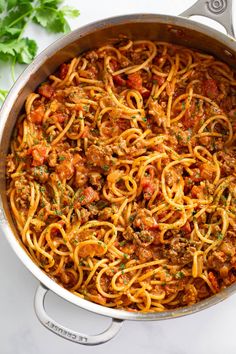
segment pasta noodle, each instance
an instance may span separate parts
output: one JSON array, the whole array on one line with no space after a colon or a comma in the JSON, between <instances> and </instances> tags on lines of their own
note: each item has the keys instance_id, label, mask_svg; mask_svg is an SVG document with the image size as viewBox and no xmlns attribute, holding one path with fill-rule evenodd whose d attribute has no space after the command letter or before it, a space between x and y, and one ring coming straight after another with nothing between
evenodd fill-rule
<instances>
[{"instance_id":1,"label":"pasta noodle","mask_svg":"<svg viewBox=\"0 0 236 354\"><path fill-rule=\"evenodd\" d=\"M236 74L224 63L209 55L169 43L144 40L135 41L124 40L114 45L107 45L85 53L64 64L27 98L24 111L18 120L11 141L10 151L7 160L8 198L21 241L32 259L52 278L68 290L83 298L105 306L133 311L163 311L193 304L216 293L236 281Z\"/></svg>"}]
</instances>

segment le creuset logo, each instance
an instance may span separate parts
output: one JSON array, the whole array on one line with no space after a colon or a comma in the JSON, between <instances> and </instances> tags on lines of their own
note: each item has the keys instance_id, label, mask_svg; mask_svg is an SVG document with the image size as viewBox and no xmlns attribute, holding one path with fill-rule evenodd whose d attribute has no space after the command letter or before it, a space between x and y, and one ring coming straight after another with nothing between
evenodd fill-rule
<instances>
[{"instance_id":1,"label":"le creuset logo","mask_svg":"<svg viewBox=\"0 0 236 354\"><path fill-rule=\"evenodd\" d=\"M48 322L45 322L45 325L54 332L58 334L63 337L70 339L76 342L87 342L87 338L85 336L77 335L64 329L57 325L56 325L50 321L46 321Z\"/></svg>"}]
</instances>

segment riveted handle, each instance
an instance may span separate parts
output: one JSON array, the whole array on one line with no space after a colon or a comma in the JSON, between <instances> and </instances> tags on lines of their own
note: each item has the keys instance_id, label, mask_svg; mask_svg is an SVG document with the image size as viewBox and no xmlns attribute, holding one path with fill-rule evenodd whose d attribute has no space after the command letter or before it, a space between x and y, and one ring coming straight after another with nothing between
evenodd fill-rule
<instances>
[{"instance_id":1,"label":"riveted handle","mask_svg":"<svg viewBox=\"0 0 236 354\"><path fill-rule=\"evenodd\" d=\"M185 17L190 17L194 15L200 15L214 20L221 24L225 28L228 35L235 37L232 18L232 0L199 0L188 9L179 15Z\"/></svg>"},{"instance_id":2,"label":"riveted handle","mask_svg":"<svg viewBox=\"0 0 236 354\"><path fill-rule=\"evenodd\" d=\"M72 330L58 323L53 319L46 313L44 303L46 294L50 290L41 284L40 284L36 291L34 303L35 309L36 314L40 322L48 329L54 333L64 338L73 342L85 345L98 345L106 342L112 339L119 331L122 325L123 321L118 319L112 319L111 325L103 332L99 334L95 335L89 335Z\"/></svg>"}]
</instances>

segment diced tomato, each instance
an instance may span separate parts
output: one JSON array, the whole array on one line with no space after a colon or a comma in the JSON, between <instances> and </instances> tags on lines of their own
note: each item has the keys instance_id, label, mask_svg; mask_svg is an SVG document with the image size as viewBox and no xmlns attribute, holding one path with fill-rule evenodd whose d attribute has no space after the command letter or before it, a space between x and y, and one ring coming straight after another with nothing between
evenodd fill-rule
<instances>
[{"instance_id":1,"label":"diced tomato","mask_svg":"<svg viewBox=\"0 0 236 354\"><path fill-rule=\"evenodd\" d=\"M99 200L99 195L92 187L89 187L85 188L80 197L80 204L82 205L86 205L98 200Z\"/></svg>"},{"instance_id":2,"label":"diced tomato","mask_svg":"<svg viewBox=\"0 0 236 354\"><path fill-rule=\"evenodd\" d=\"M148 98L149 97L151 92L149 91L151 90L146 89L148 88L143 87L142 88L141 92L140 92L143 98Z\"/></svg>"},{"instance_id":3,"label":"diced tomato","mask_svg":"<svg viewBox=\"0 0 236 354\"><path fill-rule=\"evenodd\" d=\"M216 292L219 292L219 286L216 276L212 273L214 272L209 272L208 277L212 285L212 286Z\"/></svg>"},{"instance_id":4,"label":"diced tomato","mask_svg":"<svg viewBox=\"0 0 236 354\"><path fill-rule=\"evenodd\" d=\"M67 117L68 119L68 115L64 113L60 112L56 113L55 113L50 117L55 121L61 123L63 123L64 122Z\"/></svg>"},{"instance_id":5,"label":"diced tomato","mask_svg":"<svg viewBox=\"0 0 236 354\"><path fill-rule=\"evenodd\" d=\"M86 125L81 136L81 138L84 138L88 136L89 131L89 127L87 126Z\"/></svg>"},{"instance_id":6,"label":"diced tomato","mask_svg":"<svg viewBox=\"0 0 236 354\"><path fill-rule=\"evenodd\" d=\"M165 82L165 78L161 76L159 76L155 74L153 76L153 82L157 81L158 85L160 86Z\"/></svg>"},{"instance_id":7,"label":"diced tomato","mask_svg":"<svg viewBox=\"0 0 236 354\"><path fill-rule=\"evenodd\" d=\"M152 196L155 190L158 188L153 182L150 178L146 177L143 177L141 181L141 185L143 189L143 193L144 199L148 200L151 199Z\"/></svg>"},{"instance_id":8,"label":"diced tomato","mask_svg":"<svg viewBox=\"0 0 236 354\"><path fill-rule=\"evenodd\" d=\"M54 92L54 90L52 86L48 84L42 84L39 88L38 90L39 94L47 98L51 98L53 96Z\"/></svg>"},{"instance_id":9,"label":"diced tomato","mask_svg":"<svg viewBox=\"0 0 236 354\"><path fill-rule=\"evenodd\" d=\"M191 228L191 226L189 222L187 221L183 227L181 228L184 232L189 233L192 231Z\"/></svg>"},{"instance_id":10,"label":"diced tomato","mask_svg":"<svg viewBox=\"0 0 236 354\"><path fill-rule=\"evenodd\" d=\"M184 115L182 119L182 123L183 123L185 129L193 128L194 130L198 130L199 128L199 124L202 116L199 115L195 113L196 108L194 103L192 103L189 108L187 108Z\"/></svg>"},{"instance_id":11,"label":"diced tomato","mask_svg":"<svg viewBox=\"0 0 236 354\"><path fill-rule=\"evenodd\" d=\"M117 71L119 68L119 64L115 59L111 59L110 61L110 65L113 71Z\"/></svg>"},{"instance_id":12,"label":"diced tomato","mask_svg":"<svg viewBox=\"0 0 236 354\"><path fill-rule=\"evenodd\" d=\"M148 88L143 87L142 82L142 78L140 74L141 73L136 72L128 75L127 85L128 87L136 90L139 91L144 98L148 98L150 94L150 90L146 89Z\"/></svg>"},{"instance_id":13,"label":"diced tomato","mask_svg":"<svg viewBox=\"0 0 236 354\"><path fill-rule=\"evenodd\" d=\"M39 106L31 111L29 115L29 120L33 123L37 124L41 124L44 116L45 111L45 107L42 105Z\"/></svg>"},{"instance_id":14,"label":"diced tomato","mask_svg":"<svg viewBox=\"0 0 236 354\"><path fill-rule=\"evenodd\" d=\"M86 257L91 256L89 257L100 256L104 254L104 247L102 245L98 244L86 244L80 248L78 252L78 256L83 257L83 258Z\"/></svg>"},{"instance_id":15,"label":"diced tomato","mask_svg":"<svg viewBox=\"0 0 236 354\"><path fill-rule=\"evenodd\" d=\"M143 87L142 86L142 78L140 74L141 73L136 72L128 75L127 86L130 88L134 89L138 91L142 91Z\"/></svg>"},{"instance_id":16,"label":"diced tomato","mask_svg":"<svg viewBox=\"0 0 236 354\"><path fill-rule=\"evenodd\" d=\"M124 118L121 118L116 121L116 125L122 130L126 130L130 128L130 122L129 120Z\"/></svg>"},{"instance_id":17,"label":"diced tomato","mask_svg":"<svg viewBox=\"0 0 236 354\"><path fill-rule=\"evenodd\" d=\"M200 173L202 178L208 180L208 181L212 181L212 180L214 176L216 171L214 165L210 165L209 163L202 163L200 167Z\"/></svg>"},{"instance_id":18,"label":"diced tomato","mask_svg":"<svg viewBox=\"0 0 236 354\"><path fill-rule=\"evenodd\" d=\"M69 69L69 65L64 63L60 66L59 73L59 75L60 79L64 80L67 74Z\"/></svg>"},{"instance_id":19,"label":"diced tomato","mask_svg":"<svg viewBox=\"0 0 236 354\"><path fill-rule=\"evenodd\" d=\"M217 97L219 94L219 93L216 81L213 79L208 79L203 82L203 91L206 96L212 99L217 98Z\"/></svg>"},{"instance_id":20,"label":"diced tomato","mask_svg":"<svg viewBox=\"0 0 236 354\"><path fill-rule=\"evenodd\" d=\"M73 161L72 159L68 157L56 167L56 170L59 175L60 179L62 180L66 179L67 180L71 178L73 176L75 169L73 165Z\"/></svg>"},{"instance_id":21,"label":"diced tomato","mask_svg":"<svg viewBox=\"0 0 236 354\"><path fill-rule=\"evenodd\" d=\"M203 187L202 186L198 186L194 185L191 190L191 193L194 198L203 199L204 195L203 191Z\"/></svg>"},{"instance_id":22,"label":"diced tomato","mask_svg":"<svg viewBox=\"0 0 236 354\"><path fill-rule=\"evenodd\" d=\"M201 175L200 170L201 169L196 168L192 169L193 174L189 177L193 182L200 182L204 179Z\"/></svg>"},{"instance_id":23,"label":"diced tomato","mask_svg":"<svg viewBox=\"0 0 236 354\"><path fill-rule=\"evenodd\" d=\"M48 148L43 144L38 144L34 146L33 146L30 152L31 153L33 158L32 165L33 166L41 166L44 162L48 154Z\"/></svg>"},{"instance_id":24,"label":"diced tomato","mask_svg":"<svg viewBox=\"0 0 236 354\"><path fill-rule=\"evenodd\" d=\"M126 80L121 77L121 75L115 75L114 77L113 75L113 80L116 85L121 86L126 86Z\"/></svg>"},{"instance_id":25,"label":"diced tomato","mask_svg":"<svg viewBox=\"0 0 236 354\"><path fill-rule=\"evenodd\" d=\"M58 232L59 234L59 232L58 228L54 227L51 229L51 233L54 237ZM59 224L62 226L66 223L65 222L64 220L60 220L56 223Z\"/></svg>"}]
</instances>

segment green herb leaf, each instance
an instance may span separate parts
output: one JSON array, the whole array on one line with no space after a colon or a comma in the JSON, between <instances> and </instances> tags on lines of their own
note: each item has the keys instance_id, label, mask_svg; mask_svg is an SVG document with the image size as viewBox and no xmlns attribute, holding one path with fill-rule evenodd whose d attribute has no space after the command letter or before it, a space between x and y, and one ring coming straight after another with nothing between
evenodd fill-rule
<instances>
[{"instance_id":1,"label":"green herb leaf","mask_svg":"<svg viewBox=\"0 0 236 354\"><path fill-rule=\"evenodd\" d=\"M48 7L42 8L44 7L40 7L36 9L34 18L33 18L35 22L39 24L43 27L47 29L48 31L56 33L60 32L65 33L70 31L70 27L65 17L64 13L60 10L56 10L53 8Z\"/></svg>"},{"instance_id":2,"label":"green herb leaf","mask_svg":"<svg viewBox=\"0 0 236 354\"><path fill-rule=\"evenodd\" d=\"M180 271L176 273L175 276L176 279L180 279L184 278L185 275L184 274L182 271Z\"/></svg>"},{"instance_id":3,"label":"green herb leaf","mask_svg":"<svg viewBox=\"0 0 236 354\"><path fill-rule=\"evenodd\" d=\"M0 88L0 101L4 101L5 97L7 96L8 92L7 90L1 90Z\"/></svg>"},{"instance_id":4,"label":"green herb leaf","mask_svg":"<svg viewBox=\"0 0 236 354\"><path fill-rule=\"evenodd\" d=\"M125 269L125 264L123 263L120 264L120 269L123 270Z\"/></svg>"},{"instance_id":5,"label":"green herb leaf","mask_svg":"<svg viewBox=\"0 0 236 354\"><path fill-rule=\"evenodd\" d=\"M218 240L222 240L223 239L223 235L222 232L218 232L217 231L216 236Z\"/></svg>"},{"instance_id":6,"label":"green herb leaf","mask_svg":"<svg viewBox=\"0 0 236 354\"><path fill-rule=\"evenodd\" d=\"M85 195L82 194L79 198L80 203L81 202L85 199Z\"/></svg>"},{"instance_id":7,"label":"green herb leaf","mask_svg":"<svg viewBox=\"0 0 236 354\"><path fill-rule=\"evenodd\" d=\"M101 210L108 206L108 202L101 200L100 200L96 203L96 207L100 210Z\"/></svg>"},{"instance_id":8,"label":"green herb leaf","mask_svg":"<svg viewBox=\"0 0 236 354\"><path fill-rule=\"evenodd\" d=\"M131 215L129 218L129 222L132 223L134 221L135 217L135 215Z\"/></svg>"},{"instance_id":9,"label":"green herb leaf","mask_svg":"<svg viewBox=\"0 0 236 354\"><path fill-rule=\"evenodd\" d=\"M79 16L80 15L80 11L72 7L68 6L65 6L60 9L64 15L64 16L72 18L75 18Z\"/></svg>"},{"instance_id":10,"label":"green herb leaf","mask_svg":"<svg viewBox=\"0 0 236 354\"><path fill-rule=\"evenodd\" d=\"M102 167L104 171L107 171L111 168L107 165L103 165Z\"/></svg>"},{"instance_id":11,"label":"green herb leaf","mask_svg":"<svg viewBox=\"0 0 236 354\"><path fill-rule=\"evenodd\" d=\"M27 38L22 38L24 39L7 41L4 43L0 43L0 59L4 60L13 58L17 58L15 60L21 64L28 64L32 61L36 54L37 50L37 45L35 41Z\"/></svg>"},{"instance_id":12,"label":"green herb leaf","mask_svg":"<svg viewBox=\"0 0 236 354\"><path fill-rule=\"evenodd\" d=\"M59 161L63 161L67 158L64 156L59 156L58 159Z\"/></svg>"},{"instance_id":13,"label":"green herb leaf","mask_svg":"<svg viewBox=\"0 0 236 354\"><path fill-rule=\"evenodd\" d=\"M60 5L63 1L64 0L40 0L40 4L43 5L49 6L55 8L57 8L59 4Z\"/></svg>"},{"instance_id":14,"label":"green herb leaf","mask_svg":"<svg viewBox=\"0 0 236 354\"><path fill-rule=\"evenodd\" d=\"M60 0L40 0L36 1L28 0L0 0L0 60L5 61L10 61L12 68L12 75L14 78L14 69L15 63L28 64L33 60L37 52L37 45L35 41L29 38L24 38L23 34L26 27L32 20L51 32L62 32L64 33L70 31L70 27L65 17L76 17L80 14L77 9L67 6L59 8L59 5L64 1ZM3 89L0 93L0 100L4 101L5 94Z\"/></svg>"},{"instance_id":15,"label":"green herb leaf","mask_svg":"<svg viewBox=\"0 0 236 354\"><path fill-rule=\"evenodd\" d=\"M0 0L0 13L1 13L5 10L6 6L6 1L4 0Z\"/></svg>"},{"instance_id":16,"label":"green herb leaf","mask_svg":"<svg viewBox=\"0 0 236 354\"><path fill-rule=\"evenodd\" d=\"M8 4L6 15L0 20L0 37L4 38L0 40L1 43L12 38L13 33L17 31L21 33L23 30L29 15L32 13L33 9L32 5L30 1L18 1L18 3L16 4ZM12 27L14 29L12 33L11 31Z\"/></svg>"}]
</instances>

